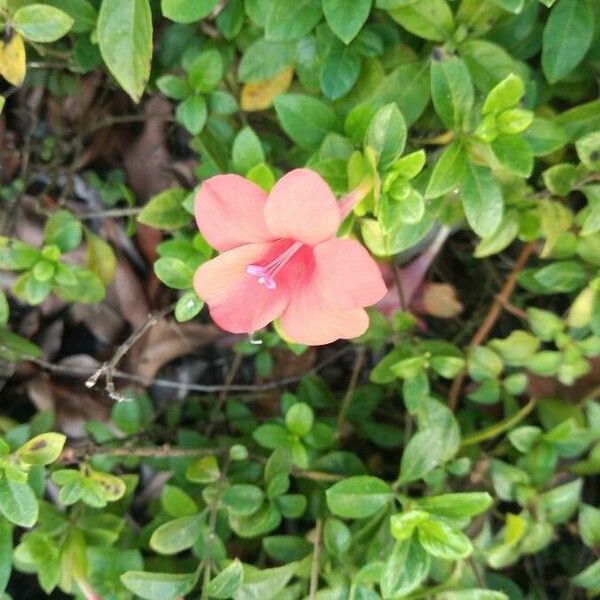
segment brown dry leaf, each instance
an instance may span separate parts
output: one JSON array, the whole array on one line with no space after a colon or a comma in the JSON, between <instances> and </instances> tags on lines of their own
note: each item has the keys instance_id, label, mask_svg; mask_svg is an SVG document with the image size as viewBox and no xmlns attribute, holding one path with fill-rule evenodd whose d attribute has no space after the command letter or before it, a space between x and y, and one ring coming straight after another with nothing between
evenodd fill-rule
<instances>
[{"instance_id":1,"label":"brown dry leaf","mask_svg":"<svg viewBox=\"0 0 600 600\"><path fill-rule=\"evenodd\" d=\"M294 72L294 68L290 65L271 79L247 83L243 86L240 97L240 103L241 109L248 112L264 110L272 106L274 98L278 95L287 91L291 84Z\"/></svg>"},{"instance_id":2,"label":"brown dry leaf","mask_svg":"<svg viewBox=\"0 0 600 600\"><path fill-rule=\"evenodd\" d=\"M0 40L0 73L8 82L17 87L22 84L26 73L26 56L24 42L20 34L14 32L8 41Z\"/></svg>"},{"instance_id":3,"label":"brown dry leaf","mask_svg":"<svg viewBox=\"0 0 600 600\"><path fill-rule=\"evenodd\" d=\"M463 310L463 306L457 296L456 290L452 285L445 283L425 283L420 294L420 302L416 302L418 309L422 312L438 318L450 319L459 315Z\"/></svg>"},{"instance_id":4,"label":"brown dry leaf","mask_svg":"<svg viewBox=\"0 0 600 600\"><path fill-rule=\"evenodd\" d=\"M85 425L88 420L95 420L105 422L109 420L111 407L108 403L102 403L99 395L91 396L85 387L83 380L76 383L68 382L72 385L55 383L48 374L41 374L27 381L26 387L28 395L31 401L39 411L52 410L56 413L56 428L71 437L86 437ZM82 357L81 364L90 365L90 357ZM74 367L75 357L70 357L70 364Z\"/></svg>"},{"instance_id":5,"label":"brown dry leaf","mask_svg":"<svg viewBox=\"0 0 600 600\"><path fill-rule=\"evenodd\" d=\"M146 117L143 133L133 144L129 144L124 151L124 161L129 185L139 197L146 199L171 186L173 182L170 173L170 165L172 161L165 142L165 123L171 116L171 105L165 97L158 95L149 99L144 108L144 113Z\"/></svg>"},{"instance_id":6,"label":"brown dry leaf","mask_svg":"<svg viewBox=\"0 0 600 600\"><path fill-rule=\"evenodd\" d=\"M96 304L92 304L75 303L70 306L70 312L73 318L76 323L84 323L96 338L104 344L111 345L116 343L123 328L125 323L119 314L110 306L106 303Z\"/></svg>"},{"instance_id":7,"label":"brown dry leaf","mask_svg":"<svg viewBox=\"0 0 600 600\"><path fill-rule=\"evenodd\" d=\"M139 327L147 318L151 311L145 297L144 290L137 276L128 262L123 259L118 259L114 280L107 290L107 297L105 301L111 306L134 328Z\"/></svg>"},{"instance_id":8,"label":"brown dry leaf","mask_svg":"<svg viewBox=\"0 0 600 600\"><path fill-rule=\"evenodd\" d=\"M162 367L173 360L189 354L198 347L215 341L225 334L215 326L194 322L180 324L172 320L163 320L153 326L129 352L126 357L127 370L138 375L148 378L153 378Z\"/></svg>"},{"instance_id":9,"label":"brown dry leaf","mask_svg":"<svg viewBox=\"0 0 600 600\"><path fill-rule=\"evenodd\" d=\"M566 386L562 384L554 378L531 375L529 377L528 393L531 397L540 398L560 398L569 400L574 402L578 402L592 394L597 394L597 390L600 389L600 357L589 358L590 366L590 371L585 375L576 380L572 386Z\"/></svg>"}]
</instances>

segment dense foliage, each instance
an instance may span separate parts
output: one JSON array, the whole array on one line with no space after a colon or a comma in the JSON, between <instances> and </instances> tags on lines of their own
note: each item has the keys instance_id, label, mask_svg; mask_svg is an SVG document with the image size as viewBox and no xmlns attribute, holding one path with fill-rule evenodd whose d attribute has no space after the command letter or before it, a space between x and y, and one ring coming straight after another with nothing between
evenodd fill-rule
<instances>
[{"instance_id":1,"label":"dense foliage","mask_svg":"<svg viewBox=\"0 0 600 600\"><path fill-rule=\"evenodd\" d=\"M591 0L36 0L0 0L1 165L0 346L3 373L0 424L0 598L148 599L323 600L431 599L448 600L572 600L600 593L600 393L600 1ZM238 173L268 191L282 174L300 165L318 172L339 198L359 188L363 196L337 234L359 240L381 264L390 293L370 311L370 329L360 338L314 349L290 343L276 324L249 337L226 334L214 326L192 286L195 269L216 254L196 229L193 213L194 186L219 173Z\"/></svg>"}]
</instances>

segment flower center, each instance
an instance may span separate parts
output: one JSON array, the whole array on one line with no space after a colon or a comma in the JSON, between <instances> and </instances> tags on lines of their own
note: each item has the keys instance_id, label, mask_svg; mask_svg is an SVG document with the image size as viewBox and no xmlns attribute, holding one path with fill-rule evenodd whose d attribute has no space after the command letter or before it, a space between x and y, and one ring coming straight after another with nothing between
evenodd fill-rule
<instances>
[{"instance_id":1,"label":"flower center","mask_svg":"<svg viewBox=\"0 0 600 600\"><path fill-rule=\"evenodd\" d=\"M277 284L274 278L277 274L302 247L304 243L296 241L269 263L265 266L251 264L246 267L247 273L257 278L259 283L270 289L277 289Z\"/></svg>"}]
</instances>

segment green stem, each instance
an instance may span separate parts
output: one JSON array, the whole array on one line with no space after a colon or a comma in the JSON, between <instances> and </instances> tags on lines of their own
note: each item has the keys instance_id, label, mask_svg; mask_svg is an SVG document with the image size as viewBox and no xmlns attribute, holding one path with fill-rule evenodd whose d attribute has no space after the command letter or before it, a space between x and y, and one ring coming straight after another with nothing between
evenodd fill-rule
<instances>
[{"instance_id":1,"label":"green stem","mask_svg":"<svg viewBox=\"0 0 600 600\"><path fill-rule=\"evenodd\" d=\"M535 407L537 402L537 398L531 398L530 401L517 412L503 420L485 429L465 437L462 439L461 447L473 445L498 436L513 427L527 416Z\"/></svg>"}]
</instances>

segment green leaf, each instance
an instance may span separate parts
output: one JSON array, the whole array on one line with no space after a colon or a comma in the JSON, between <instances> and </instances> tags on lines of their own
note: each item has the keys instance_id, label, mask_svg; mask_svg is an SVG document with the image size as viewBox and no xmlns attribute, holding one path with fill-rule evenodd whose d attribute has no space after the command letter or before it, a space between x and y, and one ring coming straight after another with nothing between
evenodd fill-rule
<instances>
[{"instance_id":1,"label":"green leaf","mask_svg":"<svg viewBox=\"0 0 600 600\"><path fill-rule=\"evenodd\" d=\"M194 290L190 290L182 295L177 302L175 309L175 317L178 322L183 322L188 321L197 316L204 306L204 302L198 297Z\"/></svg>"},{"instance_id":2,"label":"green leaf","mask_svg":"<svg viewBox=\"0 0 600 600\"><path fill-rule=\"evenodd\" d=\"M311 553L313 549L313 545L301 536L285 535L276 535L263 538L263 546L267 554L275 560L285 563L295 560L299 560Z\"/></svg>"},{"instance_id":3,"label":"green leaf","mask_svg":"<svg viewBox=\"0 0 600 600\"><path fill-rule=\"evenodd\" d=\"M434 49L431 67L431 95L436 112L446 127L451 130L463 131L474 101L474 90L470 75L466 65L459 57L445 55L441 49Z\"/></svg>"},{"instance_id":4,"label":"green leaf","mask_svg":"<svg viewBox=\"0 0 600 600\"><path fill-rule=\"evenodd\" d=\"M413 536L401 541L397 541L385 563L379 582L383 598L399 598L404 597L420 586L428 575L430 571L431 561L429 556L417 538Z\"/></svg>"},{"instance_id":5,"label":"green leaf","mask_svg":"<svg viewBox=\"0 0 600 600\"><path fill-rule=\"evenodd\" d=\"M395 101L403 116L408 126L412 125L422 114L429 103L430 97L430 86L429 61L416 61L400 65L383 79L374 92L373 101L380 105ZM404 93L399 93L400 88Z\"/></svg>"},{"instance_id":6,"label":"green leaf","mask_svg":"<svg viewBox=\"0 0 600 600\"><path fill-rule=\"evenodd\" d=\"M524 5L525 0L492 0L496 5L505 10L511 12L515 14L519 14L522 10Z\"/></svg>"},{"instance_id":7,"label":"green leaf","mask_svg":"<svg viewBox=\"0 0 600 600\"><path fill-rule=\"evenodd\" d=\"M26 39L35 42L53 42L64 36L72 28L74 21L67 13L55 7L42 4L29 4L18 9L13 16L11 20L13 27Z\"/></svg>"},{"instance_id":8,"label":"green leaf","mask_svg":"<svg viewBox=\"0 0 600 600\"><path fill-rule=\"evenodd\" d=\"M513 107L519 103L525 92L525 88L522 79L515 74L511 73L491 90L487 96L481 110L483 115L498 113Z\"/></svg>"},{"instance_id":9,"label":"green leaf","mask_svg":"<svg viewBox=\"0 0 600 600\"><path fill-rule=\"evenodd\" d=\"M425 194L425 198L429 199L436 198L445 194L461 184L466 172L467 164L467 155L464 147L460 140L455 139L446 147L438 158L434 166Z\"/></svg>"},{"instance_id":10,"label":"green leaf","mask_svg":"<svg viewBox=\"0 0 600 600\"><path fill-rule=\"evenodd\" d=\"M594 30L594 17L589 0L559 0L552 9L544 28L542 44L542 69L548 81L554 83L568 75L582 60L591 44Z\"/></svg>"},{"instance_id":11,"label":"green leaf","mask_svg":"<svg viewBox=\"0 0 600 600\"><path fill-rule=\"evenodd\" d=\"M101 54L111 74L135 102L139 102L149 77L152 54L152 16L148 0L103 0L100 9L97 27L97 35Z\"/></svg>"},{"instance_id":12,"label":"green leaf","mask_svg":"<svg viewBox=\"0 0 600 600\"><path fill-rule=\"evenodd\" d=\"M157 277L167 286L176 289L189 289L192 285L194 272L186 263L179 259L168 257L164 257L158 259L154 264L154 271Z\"/></svg>"},{"instance_id":13,"label":"green leaf","mask_svg":"<svg viewBox=\"0 0 600 600\"><path fill-rule=\"evenodd\" d=\"M23 270L31 268L42 256L38 250L16 239L11 239L0 237L0 268L11 270ZM57 257L60 256L60 250L55 248Z\"/></svg>"},{"instance_id":14,"label":"green leaf","mask_svg":"<svg viewBox=\"0 0 600 600\"><path fill-rule=\"evenodd\" d=\"M289 0L273 0L271 9L266 23L265 32L266 39L276 41L284 41L297 40L309 33L322 17L321 0L297 0L290 4Z\"/></svg>"},{"instance_id":15,"label":"green leaf","mask_svg":"<svg viewBox=\"0 0 600 600\"><path fill-rule=\"evenodd\" d=\"M513 330L509 336L504 339L495 339L490 341L489 346L495 350L502 358L505 364L509 366L518 366L537 351L540 345L539 340L529 332L521 330Z\"/></svg>"},{"instance_id":16,"label":"green leaf","mask_svg":"<svg viewBox=\"0 0 600 600\"><path fill-rule=\"evenodd\" d=\"M196 92L209 92L219 83L223 75L223 61L220 53L214 49L200 53L191 65L188 71L188 81L192 89Z\"/></svg>"},{"instance_id":17,"label":"green leaf","mask_svg":"<svg viewBox=\"0 0 600 600\"><path fill-rule=\"evenodd\" d=\"M160 77L156 80L156 85L160 91L162 93L169 98L177 100L182 100L191 94L191 89L186 79L171 74L167 74Z\"/></svg>"},{"instance_id":18,"label":"green leaf","mask_svg":"<svg viewBox=\"0 0 600 600\"><path fill-rule=\"evenodd\" d=\"M294 62L295 54L295 44L291 42L278 42L266 40L261 38L250 45L245 51L239 66L238 76L241 82L258 81L270 79L282 71L289 65Z\"/></svg>"},{"instance_id":19,"label":"green leaf","mask_svg":"<svg viewBox=\"0 0 600 600\"><path fill-rule=\"evenodd\" d=\"M218 0L161 0L161 10L164 16L173 21L180 23L193 23L209 15L218 3Z\"/></svg>"},{"instance_id":20,"label":"green leaf","mask_svg":"<svg viewBox=\"0 0 600 600\"><path fill-rule=\"evenodd\" d=\"M504 206L502 191L490 169L472 163L468 163L462 190L462 203L466 218L471 227L480 237L484 238L492 235L502 221Z\"/></svg>"},{"instance_id":21,"label":"green leaf","mask_svg":"<svg viewBox=\"0 0 600 600\"><path fill-rule=\"evenodd\" d=\"M228 565L228 566L209 582L207 592L209 597L221 600L227 599L232 597L242 584L244 576L242 564L237 558Z\"/></svg>"},{"instance_id":22,"label":"green leaf","mask_svg":"<svg viewBox=\"0 0 600 600\"><path fill-rule=\"evenodd\" d=\"M13 553L12 530L11 524L3 518L0 518L0 594L3 594L7 586L12 571Z\"/></svg>"},{"instance_id":23,"label":"green leaf","mask_svg":"<svg viewBox=\"0 0 600 600\"><path fill-rule=\"evenodd\" d=\"M216 481L219 479L220 473L218 462L215 456L209 455L198 459L189 465L186 471L185 475L188 480L197 483L211 483Z\"/></svg>"},{"instance_id":24,"label":"green leaf","mask_svg":"<svg viewBox=\"0 0 600 600\"><path fill-rule=\"evenodd\" d=\"M562 113L556 117L555 122L566 131L571 141L575 141L584 135L588 134L600 129L600 99L579 105Z\"/></svg>"},{"instance_id":25,"label":"green leaf","mask_svg":"<svg viewBox=\"0 0 600 600\"><path fill-rule=\"evenodd\" d=\"M540 284L548 290L552 290L556 293L565 292L571 292L580 289L586 278L586 273L585 269L581 263L574 261L559 261L546 266L535 272L534 279Z\"/></svg>"},{"instance_id":26,"label":"green leaf","mask_svg":"<svg viewBox=\"0 0 600 600\"><path fill-rule=\"evenodd\" d=\"M208 116L208 111L205 99L199 95L192 95L187 98L177 106L176 113L177 121L183 125L190 134L195 135L200 133L204 127Z\"/></svg>"},{"instance_id":27,"label":"green leaf","mask_svg":"<svg viewBox=\"0 0 600 600\"><path fill-rule=\"evenodd\" d=\"M160 193L149 200L140 213L137 219L144 224L159 229L171 230L180 228L189 223L191 218L188 212L183 208L182 204L187 196L187 191L181 188L173 188Z\"/></svg>"},{"instance_id":28,"label":"green leaf","mask_svg":"<svg viewBox=\"0 0 600 600\"><path fill-rule=\"evenodd\" d=\"M417 0L411 4L390 10L390 16L407 30L417 36L428 40L440 42L445 40L449 40L454 29L454 21L452 12L446 0Z\"/></svg>"},{"instance_id":29,"label":"green leaf","mask_svg":"<svg viewBox=\"0 0 600 600\"><path fill-rule=\"evenodd\" d=\"M476 346L469 352L468 363L469 376L476 381L482 381L488 378L495 378L499 376L503 369L503 361L497 353L490 349L484 346Z\"/></svg>"},{"instance_id":30,"label":"green leaf","mask_svg":"<svg viewBox=\"0 0 600 600\"><path fill-rule=\"evenodd\" d=\"M248 516L254 513L261 508L263 502L265 497L264 493L261 488L250 484L233 484L224 491L221 497L221 501L227 508L231 514L238 516Z\"/></svg>"},{"instance_id":31,"label":"green leaf","mask_svg":"<svg viewBox=\"0 0 600 600\"><path fill-rule=\"evenodd\" d=\"M377 155L379 163L383 166L387 165L395 160L401 155L405 148L407 133L407 128L402 114L395 104L391 103L379 109L372 120L368 128L365 138L365 144L374 149Z\"/></svg>"},{"instance_id":32,"label":"green leaf","mask_svg":"<svg viewBox=\"0 0 600 600\"><path fill-rule=\"evenodd\" d=\"M313 427L314 419L314 414L312 409L307 403L299 402L292 405L286 414L285 420L287 429L298 436L304 436L308 434Z\"/></svg>"},{"instance_id":33,"label":"green leaf","mask_svg":"<svg viewBox=\"0 0 600 600\"><path fill-rule=\"evenodd\" d=\"M162 490L160 498L162 507L169 516L177 518L196 514L198 510L197 504L186 492L179 488L172 485L165 485ZM118 406L125 403L119 403Z\"/></svg>"},{"instance_id":34,"label":"green leaf","mask_svg":"<svg viewBox=\"0 0 600 600\"><path fill-rule=\"evenodd\" d=\"M63 281L59 281L59 276L56 277L54 291L58 296L64 300L71 302L77 301L92 304L100 302L105 296L105 288L98 276L88 269L82 268L75 266L68 266L69 278Z\"/></svg>"},{"instance_id":35,"label":"green leaf","mask_svg":"<svg viewBox=\"0 0 600 600\"><path fill-rule=\"evenodd\" d=\"M65 12L72 18L74 22L71 31L75 33L84 33L90 31L95 27L97 19L97 12L93 5L87 0L46 0L45 4L48 4Z\"/></svg>"},{"instance_id":36,"label":"green leaf","mask_svg":"<svg viewBox=\"0 0 600 600\"><path fill-rule=\"evenodd\" d=\"M600 132L593 132L577 140L576 145L576 149L578 157L585 167L591 170L600 170Z\"/></svg>"},{"instance_id":37,"label":"green leaf","mask_svg":"<svg viewBox=\"0 0 600 600\"><path fill-rule=\"evenodd\" d=\"M38 502L32 489L28 484L9 480L3 477L0 481L0 512L11 522L19 526L30 528L36 523L38 516Z\"/></svg>"},{"instance_id":38,"label":"green leaf","mask_svg":"<svg viewBox=\"0 0 600 600\"><path fill-rule=\"evenodd\" d=\"M170 555L175 554L192 547L196 540L202 532L204 527L202 514L193 514L168 521L156 529L153 533L150 539L150 547L161 554Z\"/></svg>"},{"instance_id":39,"label":"green leaf","mask_svg":"<svg viewBox=\"0 0 600 600\"><path fill-rule=\"evenodd\" d=\"M524 178L528 178L532 173L534 164L534 158L533 153L527 142L519 135L503 135L498 137L491 143L491 147L497 160L506 168L517 176Z\"/></svg>"},{"instance_id":40,"label":"green leaf","mask_svg":"<svg viewBox=\"0 0 600 600\"><path fill-rule=\"evenodd\" d=\"M576 511L580 500L583 483L583 479L577 479L568 483L556 487L540 495L539 500L539 506L544 512L546 517L550 523L555 524L565 523Z\"/></svg>"},{"instance_id":41,"label":"green leaf","mask_svg":"<svg viewBox=\"0 0 600 600\"><path fill-rule=\"evenodd\" d=\"M341 481L335 484L326 491L326 498L328 507L334 514L343 518L358 519L369 517L377 512L390 501L393 495L389 485L380 479L370 476L355 476Z\"/></svg>"},{"instance_id":42,"label":"green leaf","mask_svg":"<svg viewBox=\"0 0 600 600\"><path fill-rule=\"evenodd\" d=\"M521 65L502 47L486 40L476 39L468 39L460 44L459 49L460 56L468 66L474 84L482 93L486 94L496 85L512 73L517 73L524 79L526 71L524 72Z\"/></svg>"},{"instance_id":43,"label":"green leaf","mask_svg":"<svg viewBox=\"0 0 600 600\"><path fill-rule=\"evenodd\" d=\"M528 143L532 150L534 156L544 156L558 150L568 143L569 139L563 128L551 120L536 116L531 123L523 135L524 140Z\"/></svg>"},{"instance_id":44,"label":"green leaf","mask_svg":"<svg viewBox=\"0 0 600 600\"><path fill-rule=\"evenodd\" d=\"M121 581L128 590L145 600L175 600L190 592L196 583L197 577L196 573L182 574L157 573L138 571L128 571L119 577Z\"/></svg>"},{"instance_id":45,"label":"green leaf","mask_svg":"<svg viewBox=\"0 0 600 600\"><path fill-rule=\"evenodd\" d=\"M443 463L452 447L457 445L453 435L445 438L441 436L443 431L438 427L428 427L419 431L413 435L407 444L402 455L400 471L400 481L407 483L421 478L438 466Z\"/></svg>"},{"instance_id":46,"label":"green leaf","mask_svg":"<svg viewBox=\"0 0 600 600\"><path fill-rule=\"evenodd\" d=\"M16 455L25 463L30 465L39 466L49 465L58 459L66 441L66 436L60 433L48 432L37 436L28 441L17 450Z\"/></svg>"},{"instance_id":47,"label":"green leaf","mask_svg":"<svg viewBox=\"0 0 600 600\"><path fill-rule=\"evenodd\" d=\"M513 108L505 111L496 117L497 127L499 133L512 135L513 134L520 134L526 130L533 120L534 114L530 111L518 108Z\"/></svg>"},{"instance_id":48,"label":"green leaf","mask_svg":"<svg viewBox=\"0 0 600 600\"><path fill-rule=\"evenodd\" d=\"M435 520L431 520L421 523L418 527L418 539L428 553L436 557L447 560L457 560L469 556L472 552L472 546L470 540L460 531L451 527L440 521Z\"/></svg>"},{"instance_id":49,"label":"green leaf","mask_svg":"<svg viewBox=\"0 0 600 600\"><path fill-rule=\"evenodd\" d=\"M320 73L320 87L326 97L332 100L338 99L345 95L353 88L359 77L361 65L361 61L360 57L354 49L350 47L336 46L332 47L325 57L323 61Z\"/></svg>"},{"instance_id":50,"label":"green leaf","mask_svg":"<svg viewBox=\"0 0 600 600\"><path fill-rule=\"evenodd\" d=\"M253 431L252 435L258 444L265 448L272 449L289 446L289 441L287 429L278 424L272 423L268 423L260 426Z\"/></svg>"},{"instance_id":51,"label":"green leaf","mask_svg":"<svg viewBox=\"0 0 600 600\"><path fill-rule=\"evenodd\" d=\"M578 522L579 526L579 533L584 544L593 549L599 547L600 547L600 509L587 504L582 504L579 514Z\"/></svg>"},{"instance_id":52,"label":"green leaf","mask_svg":"<svg viewBox=\"0 0 600 600\"><path fill-rule=\"evenodd\" d=\"M427 512L419 510L411 510L400 514L392 515L390 519L390 529L394 538L399 541L403 541L412 537L416 527L421 523L427 520L429 520L430 516Z\"/></svg>"},{"instance_id":53,"label":"green leaf","mask_svg":"<svg viewBox=\"0 0 600 600\"><path fill-rule=\"evenodd\" d=\"M83 230L80 221L67 210L59 210L52 215L46 223L44 230L44 241L48 244L55 244L63 252L68 252L78 247L82 241Z\"/></svg>"},{"instance_id":54,"label":"green leaf","mask_svg":"<svg viewBox=\"0 0 600 600\"><path fill-rule=\"evenodd\" d=\"M323 533L323 541L328 552L335 555L342 555L350 549L352 541L352 536L350 530L346 524L338 519L330 518L326 521Z\"/></svg>"},{"instance_id":55,"label":"green leaf","mask_svg":"<svg viewBox=\"0 0 600 600\"><path fill-rule=\"evenodd\" d=\"M16 361L28 356L37 357L42 355L41 349L35 344L23 337L4 328L0 328L0 352L5 360Z\"/></svg>"},{"instance_id":56,"label":"green leaf","mask_svg":"<svg viewBox=\"0 0 600 600\"><path fill-rule=\"evenodd\" d=\"M489 508L493 502L492 497L486 492L466 492L462 493L452 493L419 498L414 501L420 509L441 517L453 519L457 519L474 516L483 512Z\"/></svg>"},{"instance_id":57,"label":"green leaf","mask_svg":"<svg viewBox=\"0 0 600 600\"><path fill-rule=\"evenodd\" d=\"M509 600L509 596L502 592L486 589L474 588L469 590L451 591L441 593L437 598L440 600Z\"/></svg>"},{"instance_id":58,"label":"green leaf","mask_svg":"<svg viewBox=\"0 0 600 600\"><path fill-rule=\"evenodd\" d=\"M7 325L9 317L9 308L8 301L4 292L0 290L0 326L4 326Z\"/></svg>"},{"instance_id":59,"label":"green leaf","mask_svg":"<svg viewBox=\"0 0 600 600\"><path fill-rule=\"evenodd\" d=\"M597 592L600 588L600 560L597 560L577 575L572 578L572 582L577 586Z\"/></svg>"},{"instance_id":60,"label":"green leaf","mask_svg":"<svg viewBox=\"0 0 600 600\"><path fill-rule=\"evenodd\" d=\"M260 141L253 129L249 126L245 126L238 133L235 138L232 149L232 161L235 170L244 175L251 169L264 161L265 157L263 149Z\"/></svg>"},{"instance_id":61,"label":"green leaf","mask_svg":"<svg viewBox=\"0 0 600 600\"><path fill-rule=\"evenodd\" d=\"M316 150L328 133L337 129L337 117L331 108L320 100L306 95L296 94L284 94L275 98L274 104L277 115L281 122L281 126L295 143L308 150Z\"/></svg>"},{"instance_id":62,"label":"green leaf","mask_svg":"<svg viewBox=\"0 0 600 600\"><path fill-rule=\"evenodd\" d=\"M47 281L40 281L35 279L32 272L27 272L20 276L13 285L12 290L16 296L25 300L30 304L34 305L39 304L47 298L51 291L51 282Z\"/></svg>"},{"instance_id":63,"label":"green leaf","mask_svg":"<svg viewBox=\"0 0 600 600\"><path fill-rule=\"evenodd\" d=\"M371 9L372 0L354 0L350 3L345 0L323 0L323 11L327 22L334 34L346 44L349 44L356 36L367 19Z\"/></svg>"},{"instance_id":64,"label":"green leaf","mask_svg":"<svg viewBox=\"0 0 600 600\"><path fill-rule=\"evenodd\" d=\"M265 503L260 510L247 517L238 517L231 515L229 519L229 524L236 534L243 538L251 538L263 535L277 529L281 522L281 515L274 505Z\"/></svg>"}]
</instances>

